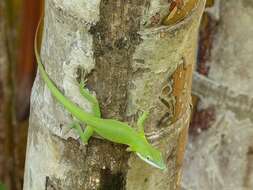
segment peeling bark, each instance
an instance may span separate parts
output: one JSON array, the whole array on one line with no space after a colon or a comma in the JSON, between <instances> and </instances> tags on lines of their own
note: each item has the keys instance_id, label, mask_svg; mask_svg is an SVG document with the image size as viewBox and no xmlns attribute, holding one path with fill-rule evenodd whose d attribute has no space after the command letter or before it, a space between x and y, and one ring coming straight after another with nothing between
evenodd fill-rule
<instances>
[{"instance_id":1,"label":"peeling bark","mask_svg":"<svg viewBox=\"0 0 253 190\"><path fill-rule=\"evenodd\" d=\"M103 118L113 118L128 122L133 126L140 111L144 110L150 112L150 117L147 122L145 130L150 141L162 151L167 161L168 171L164 173L139 160L136 156L126 152L126 146L112 143L99 138L92 138L88 146L84 146L78 139L77 135L68 126L73 119L54 99L39 76L36 77L31 100L31 113L26 162L24 190L55 189L99 189L103 190L118 189L146 189L169 189L174 190L180 187L181 170L189 123L191 98L191 82L192 70L195 60L197 37L199 22L204 6L204 0L196 1L196 7L182 20L175 25L167 26L155 26L151 24L154 15L168 15L169 2L165 1L150 0L122 1L109 1L105 0L81 1L47 0L45 8L45 21L42 48L42 59L47 71L51 78L66 96L89 112L91 111L89 103L80 96L78 89L78 80L87 78L87 88L96 94L100 103Z\"/></svg>"}]
</instances>

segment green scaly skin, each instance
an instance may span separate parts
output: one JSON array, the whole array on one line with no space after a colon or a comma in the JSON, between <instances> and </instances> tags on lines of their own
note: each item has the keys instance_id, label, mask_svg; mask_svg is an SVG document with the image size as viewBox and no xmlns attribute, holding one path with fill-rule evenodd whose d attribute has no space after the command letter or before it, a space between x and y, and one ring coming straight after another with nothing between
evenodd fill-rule
<instances>
[{"instance_id":1,"label":"green scaly skin","mask_svg":"<svg viewBox=\"0 0 253 190\"><path fill-rule=\"evenodd\" d=\"M148 116L146 112L139 118L137 124L139 131L135 130L126 123L111 119L103 119L99 117L101 116L97 99L81 86L80 87L81 94L90 102L92 103L93 110L93 114L88 113L64 96L51 80L46 72L44 68L38 51L37 44L37 32L38 34L40 23L36 31L35 43L35 53L41 78L42 78L52 94L56 99L60 103L81 123L84 123L88 125L84 134L79 124L73 124L84 143L86 143L94 131L99 135L105 139L115 143L124 144L129 146L128 150L134 152L143 160L151 165L160 169L165 170L166 166L163 160L161 152L153 147L146 139L143 127L145 121Z\"/></svg>"}]
</instances>

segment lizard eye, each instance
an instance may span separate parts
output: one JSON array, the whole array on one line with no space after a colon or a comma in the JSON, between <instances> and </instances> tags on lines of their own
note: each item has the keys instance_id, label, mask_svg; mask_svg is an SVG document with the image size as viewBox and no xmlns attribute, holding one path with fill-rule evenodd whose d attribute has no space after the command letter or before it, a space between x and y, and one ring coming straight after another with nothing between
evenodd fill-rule
<instances>
[{"instance_id":1,"label":"lizard eye","mask_svg":"<svg viewBox=\"0 0 253 190\"><path fill-rule=\"evenodd\" d=\"M147 160L150 160L151 159L150 156L147 156Z\"/></svg>"}]
</instances>

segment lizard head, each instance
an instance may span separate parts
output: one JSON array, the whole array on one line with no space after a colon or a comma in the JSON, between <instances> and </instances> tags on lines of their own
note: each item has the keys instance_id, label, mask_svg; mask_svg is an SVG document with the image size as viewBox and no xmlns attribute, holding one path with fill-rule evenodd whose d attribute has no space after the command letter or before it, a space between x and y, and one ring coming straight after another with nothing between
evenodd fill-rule
<instances>
[{"instance_id":1,"label":"lizard head","mask_svg":"<svg viewBox=\"0 0 253 190\"><path fill-rule=\"evenodd\" d=\"M162 170L166 170L167 168L165 163L163 159L162 153L158 150L153 147L149 144L147 143L145 147L145 149L142 149L138 151L136 151L137 156L141 158L142 160L151 165Z\"/></svg>"}]
</instances>

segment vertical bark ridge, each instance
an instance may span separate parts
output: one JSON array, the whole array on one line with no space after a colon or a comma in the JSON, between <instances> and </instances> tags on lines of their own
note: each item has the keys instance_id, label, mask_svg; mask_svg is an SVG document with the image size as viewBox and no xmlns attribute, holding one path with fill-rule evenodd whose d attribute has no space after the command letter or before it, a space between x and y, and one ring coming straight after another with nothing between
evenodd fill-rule
<instances>
[{"instance_id":1,"label":"vertical bark ridge","mask_svg":"<svg viewBox=\"0 0 253 190\"><path fill-rule=\"evenodd\" d=\"M126 112L128 97L128 85L132 75L132 59L135 48L141 41L137 32L140 30L140 21L145 1L140 0L132 1L126 1L102 0L100 6L100 19L98 23L90 29L90 32L93 36L94 52L96 63L95 67L88 77L88 87L90 87L96 92L99 102L101 102L101 110L104 118L112 118L119 119L123 121L127 121ZM114 145L111 143L104 141L100 143L108 144L107 151L111 153L107 156L114 156L115 148L119 154L117 160L117 165L122 163L124 164L116 169L107 166L106 170L101 170L101 178L103 182L101 184L101 190L106 190L115 188L120 190L125 188L125 178L127 167L127 160L129 156L125 151L126 147L121 145ZM99 149L98 154L103 155L103 151L99 142L96 147Z\"/></svg>"}]
</instances>

